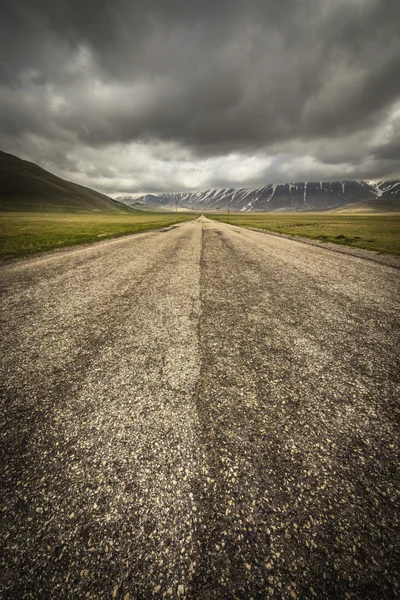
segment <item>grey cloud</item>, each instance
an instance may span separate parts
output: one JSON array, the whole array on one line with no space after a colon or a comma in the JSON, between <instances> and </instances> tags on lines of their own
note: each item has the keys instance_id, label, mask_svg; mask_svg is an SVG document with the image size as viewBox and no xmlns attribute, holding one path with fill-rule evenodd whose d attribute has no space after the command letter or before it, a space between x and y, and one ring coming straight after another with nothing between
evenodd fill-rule
<instances>
[{"instance_id":1,"label":"grey cloud","mask_svg":"<svg viewBox=\"0 0 400 600\"><path fill-rule=\"evenodd\" d=\"M395 0L243 0L169 0L113 0L35 0L4 0L0 10L0 141L9 148L20 147L34 159L77 153L77 169L86 169L87 182L96 181L102 167L79 159L84 156L102 156L116 145L143 144L154 157L170 142L183 161L188 160L195 174L196 162L233 153L269 156L277 151L277 158L256 176L272 179L287 175L287 165L300 175L303 167L293 167L296 156L312 155L320 166L309 168L309 174L325 169L327 179L329 172L360 173L365 168L392 172L398 143L390 137L377 144L371 136L375 137L400 97L400 39L398 35L400 4ZM159 185L150 158L140 182L133 176L132 185ZM186 185L176 165L165 182L166 188ZM227 182L210 172L210 183ZM112 179L112 173L104 163L103 177ZM170 156L157 162L162 172ZM42 139L36 150L32 135ZM115 167L115 180L121 172Z\"/></svg>"},{"instance_id":2,"label":"grey cloud","mask_svg":"<svg viewBox=\"0 0 400 600\"><path fill-rule=\"evenodd\" d=\"M390 165L390 161L395 161L400 165L400 104L399 109L391 123L383 139L373 147L372 152L375 159L383 161L386 160Z\"/></svg>"},{"instance_id":3,"label":"grey cloud","mask_svg":"<svg viewBox=\"0 0 400 600\"><path fill-rule=\"evenodd\" d=\"M383 159L397 161L395 162L400 163L400 138L396 139L398 140L394 140L389 143L384 145L378 149L375 150L375 157L378 159Z\"/></svg>"}]
</instances>

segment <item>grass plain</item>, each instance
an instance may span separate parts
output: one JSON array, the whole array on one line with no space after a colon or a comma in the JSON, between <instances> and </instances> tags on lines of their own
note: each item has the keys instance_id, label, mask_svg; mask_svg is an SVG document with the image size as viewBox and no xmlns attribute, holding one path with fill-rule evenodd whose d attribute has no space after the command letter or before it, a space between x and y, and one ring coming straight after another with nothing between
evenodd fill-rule
<instances>
[{"instance_id":1,"label":"grass plain","mask_svg":"<svg viewBox=\"0 0 400 600\"><path fill-rule=\"evenodd\" d=\"M245 214L241 213L221 214L206 214L211 219L230 223L238 226L256 228L269 231L318 240L322 242L329 242L386 253L400 255L400 214L376 214L362 215L350 214L340 215L332 213L257 213Z\"/></svg>"},{"instance_id":2,"label":"grass plain","mask_svg":"<svg viewBox=\"0 0 400 600\"><path fill-rule=\"evenodd\" d=\"M117 214L113 213L87 214L23 212L2 212L0 216L0 259L11 258L32 254L58 248L97 241L113 237L117 237L138 232L171 225L176 223L193 219L196 215L185 213L156 213L142 212Z\"/></svg>"}]
</instances>

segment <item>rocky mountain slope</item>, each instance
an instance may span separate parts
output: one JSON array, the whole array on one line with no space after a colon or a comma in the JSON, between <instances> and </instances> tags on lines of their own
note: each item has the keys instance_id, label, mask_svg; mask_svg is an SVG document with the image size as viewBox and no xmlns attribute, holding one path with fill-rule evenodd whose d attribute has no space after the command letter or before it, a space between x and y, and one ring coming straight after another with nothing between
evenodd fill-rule
<instances>
[{"instance_id":1,"label":"rocky mountain slope","mask_svg":"<svg viewBox=\"0 0 400 600\"><path fill-rule=\"evenodd\" d=\"M250 189L215 189L198 192L137 195L129 198L125 197L123 201L131 205L142 203L155 206L166 206L200 210L226 210L229 206L231 211L241 211L245 212L283 210L327 210L337 208L361 201L372 199L387 199L400 198L400 181L392 181L376 182L356 180L357 181L337 181L301 182L281 184L269 184L262 188Z\"/></svg>"}]
</instances>

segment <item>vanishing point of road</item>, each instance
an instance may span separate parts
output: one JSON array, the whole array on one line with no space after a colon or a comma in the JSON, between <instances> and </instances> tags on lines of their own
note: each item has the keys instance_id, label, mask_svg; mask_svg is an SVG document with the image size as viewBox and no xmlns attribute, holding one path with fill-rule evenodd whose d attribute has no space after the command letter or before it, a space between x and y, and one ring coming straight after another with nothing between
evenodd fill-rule
<instances>
[{"instance_id":1,"label":"vanishing point of road","mask_svg":"<svg viewBox=\"0 0 400 600\"><path fill-rule=\"evenodd\" d=\"M1 515L0 597L13 599L82 598L222 600L260 598L305 599L396 598L399 593L399 376L400 372L399 301L400 269L291 240L199 218L173 227L12 262L1 266Z\"/></svg>"}]
</instances>

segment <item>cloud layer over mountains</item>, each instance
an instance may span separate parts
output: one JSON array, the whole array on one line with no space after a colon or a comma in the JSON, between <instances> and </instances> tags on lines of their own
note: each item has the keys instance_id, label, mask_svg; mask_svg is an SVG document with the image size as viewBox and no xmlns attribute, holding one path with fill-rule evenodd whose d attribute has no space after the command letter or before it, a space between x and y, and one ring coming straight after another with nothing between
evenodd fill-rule
<instances>
[{"instance_id":1,"label":"cloud layer over mountains","mask_svg":"<svg viewBox=\"0 0 400 600\"><path fill-rule=\"evenodd\" d=\"M400 176L400 3L396 0L200 0L84 0L3 0L0 10L0 148L34 161L63 176L112 194L154 191L166 191L260 185L271 182L322 179L387 179Z\"/></svg>"}]
</instances>

